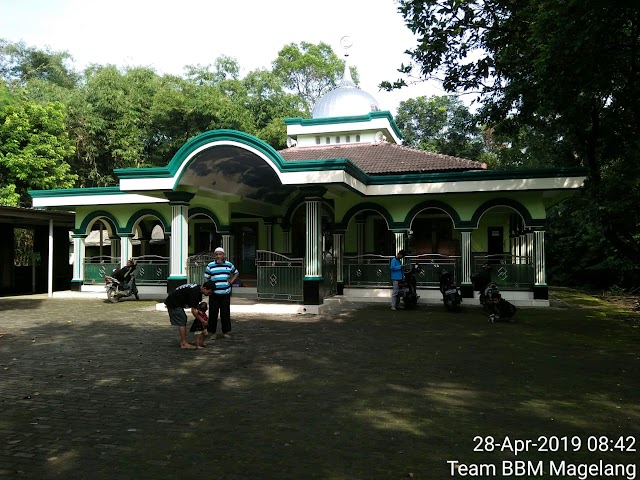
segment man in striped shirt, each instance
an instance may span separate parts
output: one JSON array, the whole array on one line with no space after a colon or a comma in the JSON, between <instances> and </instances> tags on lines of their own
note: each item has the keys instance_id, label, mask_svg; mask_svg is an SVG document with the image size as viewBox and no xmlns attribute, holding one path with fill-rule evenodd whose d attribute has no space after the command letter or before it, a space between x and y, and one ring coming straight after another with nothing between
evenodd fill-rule
<instances>
[{"instance_id":1,"label":"man in striped shirt","mask_svg":"<svg viewBox=\"0 0 640 480\"><path fill-rule=\"evenodd\" d=\"M215 283L215 288L209 298L209 309L210 315L207 330L215 339L219 311L223 338L231 338L230 301L232 286L238 277L239 273L235 266L231 262L226 261L224 249L219 247L214 250L215 260L207 265L204 275L205 280L210 280Z\"/></svg>"}]
</instances>

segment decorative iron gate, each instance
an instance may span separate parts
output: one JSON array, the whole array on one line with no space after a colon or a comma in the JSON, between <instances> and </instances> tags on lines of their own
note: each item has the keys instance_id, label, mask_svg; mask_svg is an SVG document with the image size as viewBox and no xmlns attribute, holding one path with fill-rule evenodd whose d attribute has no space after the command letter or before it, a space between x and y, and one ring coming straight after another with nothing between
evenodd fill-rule
<instances>
[{"instance_id":1,"label":"decorative iron gate","mask_svg":"<svg viewBox=\"0 0 640 480\"><path fill-rule=\"evenodd\" d=\"M202 284L204 281L204 273L207 265L211 262L215 260L215 256L213 252L204 252L188 257L187 262L187 279L188 283L197 284Z\"/></svg>"},{"instance_id":2,"label":"decorative iron gate","mask_svg":"<svg viewBox=\"0 0 640 480\"><path fill-rule=\"evenodd\" d=\"M273 299L291 301L303 301L304 258L291 258L284 255L269 251L261 250L256 250L256 257L257 283L257 295L258 299Z\"/></svg>"}]
</instances>

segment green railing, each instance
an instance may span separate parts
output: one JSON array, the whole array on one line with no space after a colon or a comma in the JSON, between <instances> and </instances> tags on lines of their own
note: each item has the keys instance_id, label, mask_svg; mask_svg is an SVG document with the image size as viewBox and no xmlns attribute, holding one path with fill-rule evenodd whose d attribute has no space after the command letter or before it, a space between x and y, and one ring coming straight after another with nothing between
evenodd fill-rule
<instances>
[{"instance_id":1,"label":"green railing","mask_svg":"<svg viewBox=\"0 0 640 480\"><path fill-rule=\"evenodd\" d=\"M390 276L390 266L391 256L387 256L367 254L368 255L344 257L343 261L344 267L343 276L346 287L387 287L391 285ZM407 269L413 264L420 264L421 270L417 276L417 286L424 288L439 288L439 278L442 271L447 270L451 275L456 284L459 276L460 257L448 256L436 254L425 254L414 256L406 256L403 262Z\"/></svg>"},{"instance_id":2,"label":"green railing","mask_svg":"<svg viewBox=\"0 0 640 480\"><path fill-rule=\"evenodd\" d=\"M269 299L291 301L303 301L304 258L291 258L284 255L269 251L257 250L256 255L257 299Z\"/></svg>"},{"instance_id":3,"label":"green railing","mask_svg":"<svg viewBox=\"0 0 640 480\"><path fill-rule=\"evenodd\" d=\"M360 286L365 287L390 286L390 261L392 257L379 255L370 254L359 256L345 256L343 259L343 278L345 285L349 287Z\"/></svg>"},{"instance_id":4,"label":"green railing","mask_svg":"<svg viewBox=\"0 0 640 480\"><path fill-rule=\"evenodd\" d=\"M146 255L135 258L137 267L134 273L137 285L165 285L169 276L169 257L165 257L153 255Z\"/></svg>"},{"instance_id":5,"label":"green railing","mask_svg":"<svg viewBox=\"0 0 640 480\"><path fill-rule=\"evenodd\" d=\"M86 257L84 261L84 272L83 283L88 285L99 284L105 284L105 280L104 277L113 273L114 269L120 268L120 257L103 256Z\"/></svg>"},{"instance_id":6,"label":"green railing","mask_svg":"<svg viewBox=\"0 0 640 480\"><path fill-rule=\"evenodd\" d=\"M491 280L497 284L500 289L531 289L533 286L533 281L534 269L529 256L517 256L506 254L501 255L474 255L473 260L473 274L480 272L482 266L487 264L491 266Z\"/></svg>"}]
</instances>

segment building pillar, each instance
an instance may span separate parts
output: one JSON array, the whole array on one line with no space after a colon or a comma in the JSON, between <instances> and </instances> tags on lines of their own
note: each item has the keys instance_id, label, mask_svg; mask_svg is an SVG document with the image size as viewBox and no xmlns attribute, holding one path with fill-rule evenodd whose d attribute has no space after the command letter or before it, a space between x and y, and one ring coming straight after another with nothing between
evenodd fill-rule
<instances>
[{"instance_id":1,"label":"building pillar","mask_svg":"<svg viewBox=\"0 0 640 480\"><path fill-rule=\"evenodd\" d=\"M133 257L132 253L133 251L133 244L132 242L134 234L132 233L120 233L120 261L121 267L124 267L127 263L129 259Z\"/></svg>"},{"instance_id":2,"label":"building pillar","mask_svg":"<svg viewBox=\"0 0 640 480\"><path fill-rule=\"evenodd\" d=\"M356 220L357 244L357 255L360 256L364 255L365 249L365 219L361 216L357 216Z\"/></svg>"},{"instance_id":3,"label":"building pillar","mask_svg":"<svg viewBox=\"0 0 640 480\"><path fill-rule=\"evenodd\" d=\"M394 255L395 255L401 250L405 250L406 240L406 230L400 230L402 231L395 230L393 231L395 238L395 248ZM404 264L404 259L403 262Z\"/></svg>"},{"instance_id":4,"label":"building pillar","mask_svg":"<svg viewBox=\"0 0 640 480\"><path fill-rule=\"evenodd\" d=\"M536 230L534 233L534 277L534 299L541 299L548 300L548 287L546 281L545 241L545 232L542 230Z\"/></svg>"},{"instance_id":5,"label":"building pillar","mask_svg":"<svg viewBox=\"0 0 640 480\"><path fill-rule=\"evenodd\" d=\"M173 192L165 192L165 196L169 199L171 208L170 261L170 275L167 281L167 291L170 292L181 285L187 283L187 277L186 266L188 255L188 209L190 201L195 194L187 192Z\"/></svg>"},{"instance_id":6,"label":"building pillar","mask_svg":"<svg viewBox=\"0 0 640 480\"><path fill-rule=\"evenodd\" d=\"M290 229L286 228L282 228L282 247L283 253L286 253L287 255L291 255L291 238Z\"/></svg>"},{"instance_id":7,"label":"building pillar","mask_svg":"<svg viewBox=\"0 0 640 480\"><path fill-rule=\"evenodd\" d=\"M460 276L461 274L460 283L461 293L464 298L474 298L474 292L473 283L471 279L472 269L472 254L471 239L472 231L468 230L466 231L461 231L461 267Z\"/></svg>"},{"instance_id":8,"label":"building pillar","mask_svg":"<svg viewBox=\"0 0 640 480\"><path fill-rule=\"evenodd\" d=\"M273 222L271 221L265 221L266 246L265 246L267 251L273 251Z\"/></svg>"},{"instance_id":9,"label":"building pillar","mask_svg":"<svg viewBox=\"0 0 640 480\"><path fill-rule=\"evenodd\" d=\"M336 263L336 287L338 295L343 295L344 291L343 266L343 256L344 252L343 241L344 236L343 233L333 233L333 255L335 259Z\"/></svg>"},{"instance_id":10,"label":"building pillar","mask_svg":"<svg viewBox=\"0 0 640 480\"><path fill-rule=\"evenodd\" d=\"M120 247L121 249L120 241L120 237L116 236L111 236L109 237L111 246L110 256L116 258L116 257L120 257Z\"/></svg>"},{"instance_id":11,"label":"building pillar","mask_svg":"<svg viewBox=\"0 0 640 480\"><path fill-rule=\"evenodd\" d=\"M228 233L222 233L221 236L221 241L222 245L220 246L224 249L226 259L233 263L233 254L232 250L233 242L233 236Z\"/></svg>"},{"instance_id":12,"label":"building pillar","mask_svg":"<svg viewBox=\"0 0 640 480\"><path fill-rule=\"evenodd\" d=\"M323 295L321 291L322 279L322 253L321 249L322 237L321 210L321 198L317 197L307 197L305 201L306 215L305 256L303 290L303 299L305 304L310 305L319 305L323 303Z\"/></svg>"},{"instance_id":13,"label":"building pillar","mask_svg":"<svg viewBox=\"0 0 640 480\"><path fill-rule=\"evenodd\" d=\"M71 282L71 291L80 291L83 283L84 275L85 247L85 240L88 235L86 234L80 234L74 233L72 235L74 251L73 276Z\"/></svg>"}]
</instances>

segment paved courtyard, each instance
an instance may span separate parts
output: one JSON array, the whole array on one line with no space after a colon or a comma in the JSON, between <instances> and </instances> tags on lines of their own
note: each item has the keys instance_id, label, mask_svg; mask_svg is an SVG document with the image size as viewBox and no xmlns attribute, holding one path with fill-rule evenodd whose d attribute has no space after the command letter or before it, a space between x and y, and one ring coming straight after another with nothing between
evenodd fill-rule
<instances>
[{"instance_id":1,"label":"paved courtyard","mask_svg":"<svg viewBox=\"0 0 640 480\"><path fill-rule=\"evenodd\" d=\"M112 305L100 299L52 299L36 296L0 299L0 480L13 479L326 479L451 479L447 460L486 461L517 457L474 452L474 435L511 435L516 438L551 433L583 436L607 433L638 435L637 377L638 355L628 341L595 349L583 335L585 316L564 323L559 319L568 311L561 308L522 310L517 324L488 324L475 304L458 314L445 313L441 306L422 306L417 310L391 312L386 305L338 305L321 315L243 313L234 315L233 340L217 339L200 351L179 350L177 332L153 301L126 301ZM630 328L601 324L606 335L636 335ZM595 402L588 418L575 418L584 399ZM547 334L554 327L559 335Z\"/></svg>"}]
</instances>

